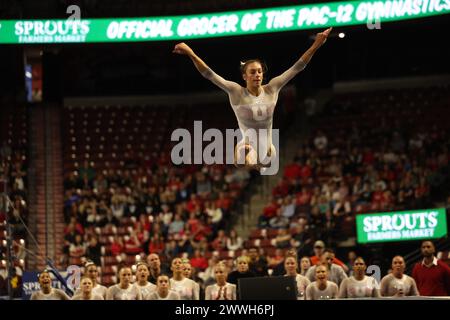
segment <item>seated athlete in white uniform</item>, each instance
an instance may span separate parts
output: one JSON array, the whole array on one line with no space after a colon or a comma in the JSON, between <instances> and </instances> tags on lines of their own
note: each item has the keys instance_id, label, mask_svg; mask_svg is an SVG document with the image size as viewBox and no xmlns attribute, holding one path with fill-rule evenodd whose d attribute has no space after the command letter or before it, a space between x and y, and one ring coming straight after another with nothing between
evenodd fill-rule
<instances>
[{"instance_id":1,"label":"seated athlete in white uniform","mask_svg":"<svg viewBox=\"0 0 450 320\"><path fill-rule=\"evenodd\" d=\"M178 43L172 52L188 56L201 74L227 93L232 107L235 113L243 139L236 146L234 156L235 166L244 166L256 169L264 169L276 155L276 150L272 143L272 124L274 111L280 90L297 74L305 68L318 48L324 44L332 29L332 27L318 34L313 44L299 59L294 65L282 74L270 80L268 84L262 85L265 69L265 65L259 60L255 59L240 63L242 76L246 83L246 88L237 83L223 79L207 66L205 62L195 54L193 50L185 43ZM263 133L261 137L258 129L266 129L261 131Z\"/></svg>"}]
</instances>

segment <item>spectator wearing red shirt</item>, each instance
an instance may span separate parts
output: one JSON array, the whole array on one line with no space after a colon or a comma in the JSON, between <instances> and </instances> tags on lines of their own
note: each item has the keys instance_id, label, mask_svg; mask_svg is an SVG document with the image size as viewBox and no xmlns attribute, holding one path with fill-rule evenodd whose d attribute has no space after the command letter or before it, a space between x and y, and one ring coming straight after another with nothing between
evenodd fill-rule
<instances>
[{"instance_id":1,"label":"spectator wearing red shirt","mask_svg":"<svg viewBox=\"0 0 450 320\"><path fill-rule=\"evenodd\" d=\"M375 160L375 158L374 153L369 149L371 148L366 147L363 154L363 163L366 164L373 164Z\"/></svg>"},{"instance_id":2,"label":"spectator wearing red shirt","mask_svg":"<svg viewBox=\"0 0 450 320\"><path fill-rule=\"evenodd\" d=\"M376 203L378 204L382 202L384 197L384 193L381 186L379 185L376 186L376 192L375 190L372 194L372 203Z\"/></svg>"},{"instance_id":3,"label":"spectator wearing red shirt","mask_svg":"<svg viewBox=\"0 0 450 320\"><path fill-rule=\"evenodd\" d=\"M311 199L312 195L311 192L306 189L307 188L302 187L300 193L299 191L296 195L296 203L298 206L302 206L310 204Z\"/></svg>"},{"instance_id":4,"label":"spectator wearing red shirt","mask_svg":"<svg viewBox=\"0 0 450 320\"><path fill-rule=\"evenodd\" d=\"M218 251L225 250L227 246L227 241L228 239L226 235L224 230L219 230L217 236L211 245L214 250Z\"/></svg>"},{"instance_id":5,"label":"spectator wearing red shirt","mask_svg":"<svg viewBox=\"0 0 450 320\"><path fill-rule=\"evenodd\" d=\"M290 180L294 180L300 177L301 175L301 166L297 163L295 162L291 164L286 166L284 170L284 177Z\"/></svg>"},{"instance_id":6,"label":"spectator wearing red shirt","mask_svg":"<svg viewBox=\"0 0 450 320\"><path fill-rule=\"evenodd\" d=\"M188 202L187 201L186 208L189 212L193 212L197 210L201 210L201 202L197 199L197 195L192 193L191 198Z\"/></svg>"},{"instance_id":7,"label":"spectator wearing red shirt","mask_svg":"<svg viewBox=\"0 0 450 320\"><path fill-rule=\"evenodd\" d=\"M300 176L302 179L306 179L312 176L312 170L310 165L310 161L308 160L305 165L304 164L301 168Z\"/></svg>"},{"instance_id":8,"label":"spectator wearing red shirt","mask_svg":"<svg viewBox=\"0 0 450 320\"><path fill-rule=\"evenodd\" d=\"M148 232L150 232L152 225L147 215L145 214L140 214L139 218L139 222L144 230ZM137 221L135 224L135 229L137 225Z\"/></svg>"},{"instance_id":9,"label":"spectator wearing red shirt","mask_svg":"<svg viewBox=\"0 0 450 320\"><path fill-rule=\"evenodd\" d=\"M416 263L412 272L412 276L416 282L420 295L425 296L450 296L450 267L435 257L435 245L430 241L423 241L421 247L422 254L424 258L421 262Z\"/></svg>"},{"instance_id":10,"label":"spectator wearing red shirt","mask_svg":"<svg viewBox=\"0 0 450 320\"><path fill-rule=\"evenodd\" d=\"M165 245L164 241L160 235L156 234L151 238L151 240L149 244L148 252L154 253L158 255L162 255L164 253Z\"/></svg>"},{"instance_id":11,"label":"spectator wearing red shirt","mask_svg":"<svg viewBox=\"0 0 450 320\"><path fill-rule=\"evenodd\" d=\"M73 232L83 235L84 233L84 229L82 225L78 222L77 221L75 217L73 217L70 219L70 223L66 226L64 230L64 234L67 235Z\"/></svg>"},{"instance_id":12,"label":"spectator wearing red shirt","mask_svg":"<svg viewBox=\"0 0 450 320\"><path fill-rule=\"evenodd\" d=\"M124 247L124 252L127 254L140 254L143 250L140 242L135 231L134 230L126 241L125 240Z\"/></svg>"},{"instance_id":13,"label":"spectator wearing red shirt","mask_svg":"<svg viewBox=\"0 0 450 320\"><path fill-rule=\"evenodd\" d=\"M225 193L224 192L220 192L219 195L219 199L216 200L216 207L226 211L228 211L231 205L231 199L227 197Z\"/></svg>"},{"instance_id":14,"label":"spectator wearing red shirt","mask_svg":"<svg viewBox=\"0 0 450 320\"><path fill-rule=\"evenodd\" d=\"M124 247L122 239L118 236L116 235L114 238L114 240L111 245L111 254L114 256L120 255L123 251L123 247Z\"/></svg>"},{"instance_id":15,"label":"spectator wearing red shirt","mask_svg":"<svg viewBox=\"0 0 450 320\"><path fill-rule=\"evenodd\" d=\"M261 227L265 227L268 224L269 220L276 216L278 208L278 206L277 202L275 198L272 198L272 199L271 203L270 203L264 207L263 212L263 213L259 218L259 224Z\"/></svg>"},{"instance_id":16,"label":"spectator wearing red shirt","mask_svg":"<svg viewBox=\"0 0 450 320\"><path fill-rule=\"evenodd\" d=\"M200 270L203 271L208 267L208 260L203 256L202 255L200 250L196 250L194 251L194 255L190 260L190 262L191 266Z\"/></svg>"},{"instance_id":17,"label":"spectator wearing red shirt","mask_svg":"<svg viewBox=\"0 0 450 320\"><path fill-rule=\"evenodd\" d=\"M283 198L288 195L289 191L289 183L287 180L287 179L282 178L276 187L273 189L272 194L275 197L283 197Z\"/></svg>"},{"instance_id":18,"label":"spectator wearing red shirt","mask_svg":"<svg viewBox=\"0 0 450 320\"><path fill-rule=\"evenodd\" d=\"M317 240L314 244L314 251L315 255L311 257L310 258L311 264L312 266L317 265L321 262L321 257L325 251L325 243L321 240ZM336 264L340 266L347 272L348 268L345 264L345 263L335 257L333 257L333 259L332 263Z\"/></svg>"},{"instance_id":19,"label":"spectator wearing red shirt","mask_svg":"<svg viewBox=\"0 0 450 320\"><path fill-rule=\"evenodd\" d=\"M198 232L201 226L200 220L197 218L194 212L192 212L191 214L190 212L189 218L187 222L187 227L191 234L194 234Z\"/></svg>"}]
</instances>

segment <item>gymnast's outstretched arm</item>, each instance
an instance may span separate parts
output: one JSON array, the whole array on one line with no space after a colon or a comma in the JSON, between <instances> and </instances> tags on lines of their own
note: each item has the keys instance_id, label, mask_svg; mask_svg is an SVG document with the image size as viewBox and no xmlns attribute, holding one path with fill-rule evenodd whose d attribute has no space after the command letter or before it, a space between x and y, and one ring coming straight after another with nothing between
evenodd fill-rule
<instances>
[{"instance_id":1,"label":"gymnast's outstretched arm","mask_svg":"<svg viewBox=\"0 0 450 320\"><path fill-rule=\"evenodd\" d=\"M182 55L186 55L190 58L197 69L202 75L204 77L212 82L223 90L230 94L237 92L241 89L240 85L234 82L226 80L220 76L215 73L201 58L197 56L194 52L187 44L183 43L179 43L174 47L173 53L181 54Z\"/></svg>"},{"instance_id":2,"label":"gymnast's outstretched arm","mask_svg":"<svg viewBox=\"0 0 450 320\"><path fill-rule=\"evenodd\" d=\"M310 61L312 57L315 53L325 42L332 29L333 28L329 28L322 32L317 34L314 42L311 46L299 59L292 67L287 70L282 74L272 79L268 84L268 86L271 90L278 91L292 79L296 75L305 68Z\"/></svg>"}]
</instances>

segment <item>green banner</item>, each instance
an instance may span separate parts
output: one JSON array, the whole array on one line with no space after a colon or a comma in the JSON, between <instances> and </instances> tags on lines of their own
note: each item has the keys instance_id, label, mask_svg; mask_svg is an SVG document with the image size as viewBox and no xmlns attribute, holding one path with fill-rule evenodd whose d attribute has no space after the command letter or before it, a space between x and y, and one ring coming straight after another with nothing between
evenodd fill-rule
<instances>
[{"instance_id":1,"label":"green banner","mask_svg":"<svg viewBox=\"0 0 450 320\"><path fill-rule=\"evenodd\" d=\"M437 239L447 235L446 208L440 208L438 209L430 209L422 210L384 213L360 214L356 216L357 238L357 242L362 244L369 243L429 239Z\"/></svg>"},{"instance_id":2,"label":"green banner","mask_svg":"<svg viewBox=\"0 0 450 320\"><path fill-rule=\"evenodd\" d=\"M364 24L370 29L379 28L386 22L425 17L450 13L450 0L395 0L393 1L355 1L337 2L273 8L184 16L135 18L127 19L122 18L67 20L0 20L0 43L16 44L39 43L79 43L178 40L201 38L245 35L309 29Z\"/></svg>"}]
</instances>

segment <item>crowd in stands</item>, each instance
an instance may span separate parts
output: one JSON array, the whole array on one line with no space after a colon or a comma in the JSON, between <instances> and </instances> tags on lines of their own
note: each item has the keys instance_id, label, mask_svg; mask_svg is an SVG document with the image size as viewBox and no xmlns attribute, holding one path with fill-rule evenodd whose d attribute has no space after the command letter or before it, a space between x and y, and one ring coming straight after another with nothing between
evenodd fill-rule
<instances>
[{"instance_id":1,"label":"crowd in stands","mask_svg":"<svg viewBox=\"0 0 450 320\"><path fill-rule=\"evenodd\" d=\"M230 227L237 207L252 176L245 170L238 170L222 165L204 166L194 165L172 166L170 162L170 146L161 142L165 138L170 139L170 128L192 125L191 119L197 119L201 110L186 110L186 117L180 117L179 111L160 108L118 107L91 109L75 108L66 110L67 128L65 136L69 153L65 159L66 176L64 180L64 217L66 224L64 234L63 265L81 264L88 259L107 267L108 278L112 281L115 268L120 261L134 263L137 256L157 253L164 262L178 256L183 256L192 260L194 267L207 268L200 257L209 258L214 250L220 254L241 249L243 242ZM227 125L219 122L228 119L217 112L216 119L212 116L206 125ZM111 125L118 122L124 125L119 134ZM106 144L105 136L112 134L113 145ZM155 130L154 123L155 119L165 126ZM83 122L82 126L74 126L77 121ZM135 150L129 148L136 146Z\"/></svg>"},{"instance_id":2,"label":"crowd in stands","mask_svg":"<svg viewBox=\"0 0 450 320\"><path fill-rule=\"evenodd\" d=\"M25 226L28 220L28 187L27 172L28 168L27 155L27 139L26 114L24 108L16 108L13 114L9 108L4 107L1 115L0 126L0 296L8 295L8 286L7 279L9 271L7 269L7 260L8 262L6 235L7 228L4 222L7 221L11 227L12 236L13 260L14 266L11 281L12 293L15 298L21 295L21 288L22 274L25 267L26 250L25 245L25 241L27 237Z\"/></svg>"},{"instance_id":3,"label":"crowd in stands","mask_svg":"<svg viewBox=\"0 0 450 320\"><path fill-rule=\"evenodd\" d=\"M169 170L162 167L146 175L133 169L116 172L98 173L87 163L78 170L78 176L87 178L83 182L72 174L65 181L66 196L64 213L66 221L64 254L71 262L82 262L76 258L90 259L100 266L102 256L100 238L103 230L113 230L112 240L108 248L112 256L116 257L155 253L161 256L163 260L170 260L185 253L192 261L194 267L205 269L205 262L201 259L207 251L236 250L242 247L242 241L232 229L228 237L225 232L225 221L230 218L234 198L238 197L240 189L245 186L246 180L236 184L232 182L232 173L211 167L192 173L186 173L184 169L173 168ZM129 223L125 228L124 222Z\"/></svg>"},{"instance_id":4,"label":"crowd in stands","mask_svg":"<svg viewBox=\"0 0 450 320\"><path fill-rule=\"evenodd\" d=\"M439 200L448 196L448 191L444 194L438 189L448 177L449 161L449 127L447 122L442 120L442 114L449 114L445 107L448 102L448 87L430 89L429 94L420 90L394 90L372 94L357 94L338 96L328 104L321 114L312 119L315 131L301 143L292 162L284 168L284 175L272 192L272 201L267 204L259 220L259 228L279 229L274 238L276 248L285 248L290 245L297 247L301 256L310 250L314 239L324 239L333 246L338 242L355 236L355 214L362 213L420 209L432 206L434 202L433 193L439 193Z\"/></svg>"}]
</instances>

